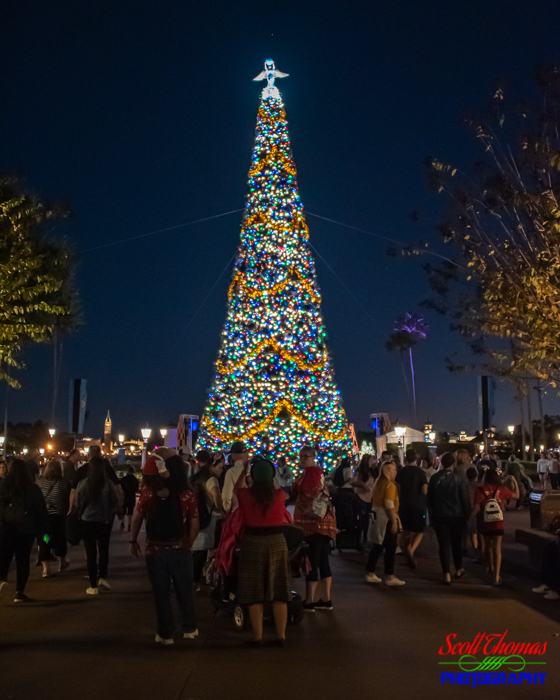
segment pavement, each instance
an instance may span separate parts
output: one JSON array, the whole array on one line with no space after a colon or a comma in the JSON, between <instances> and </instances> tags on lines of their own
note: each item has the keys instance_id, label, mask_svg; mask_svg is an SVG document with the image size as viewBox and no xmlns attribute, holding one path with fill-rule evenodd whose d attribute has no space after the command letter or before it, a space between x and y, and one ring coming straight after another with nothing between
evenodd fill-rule
<instances>
[{"instance_id":1,"label":"pavement","mask_svg":"<svg viewBox=\"0 0 560 700\"><path fill-rule=\"evenodd\" d=\"M506 513L508 532L505 545L504 587L491 587L483 567L467 560L467 575L449 587L442 585L434 533L428 530L419 552L417 568L413 573L398 556L396 574L407 582L399 589L364 583L364 555L349 550L332 554L334 611L307 612L302 624L288 628L287 647L246 648L243 643L251 634L235 631L231 617L213 611L205 588L197 596L200 636L194 640L179 640L170 648L154 644L155 624L151 595L143 564L128 555L128 533L113 531L109 579L113 589L96 597L86 596L85 560L81 546L71 550L72 566L64 572L42 580L40 567L33 567L26 593L36 601L25 605L13 604L13 578L0 606L0 700L156 700L313 700L394 699L435 700L442 698L518 698L543 700L560 697L560 601L548 601L530 592L538 582L537 573L528 571L526 549L512 541L515 527L528 526L528 513ZM507 629L507 641L547 643L546 667L528 667L526 671L545 668L547 675L543 686L469 686L442 684L439 651L449 634L457 634L457 641L472 641L479 632L503 634ZM293 588L303 594L304 582L296 578ZM265 637L274 639L273 625L265 627Z\"/></svg>"}]
</instances>

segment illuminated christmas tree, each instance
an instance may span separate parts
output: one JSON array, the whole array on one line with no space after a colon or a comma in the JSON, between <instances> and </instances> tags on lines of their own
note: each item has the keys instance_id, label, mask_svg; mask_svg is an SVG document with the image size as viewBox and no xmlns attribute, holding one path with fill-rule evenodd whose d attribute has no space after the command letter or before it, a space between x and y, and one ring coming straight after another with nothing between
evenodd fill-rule
<instances>
[{"instance_id":1,"label":"illuminated christmas tree","mask_svg":"<svg viewBox=\"0 0 560 700\"><path fill-rule=\"evenodd\" d=\"M264 70L255 80L267 78L268 85L263 91L257 119L256 138L248 184L249 191L236 264L228 295L228 311L213 383L201 424L199 444L211 449L227 448L234 440L245 440L253 452L265 453L274 459L283 455L293 464L295 456L304 443L316 446L324 464L332 464L339 454L351 454L347 423L326 345L326 334L320 310L321 299L316 279L315 266L308 244L308 231L299 197L284 107L273 79L286 76L276 70L272 61L266 61Z\"/></svg>"}]
</instances>

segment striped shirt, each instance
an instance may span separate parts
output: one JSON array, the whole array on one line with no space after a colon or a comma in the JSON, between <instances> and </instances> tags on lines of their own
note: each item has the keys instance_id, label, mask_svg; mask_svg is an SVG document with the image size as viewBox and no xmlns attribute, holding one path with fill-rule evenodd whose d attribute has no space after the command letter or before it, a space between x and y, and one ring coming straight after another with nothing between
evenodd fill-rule
<instances>
[{"instance_id":1,"label":"striped shirt","mask_svg":"<svg viewBox=\"0 0 560 700\"><path fill-rule=\"evenodd\" d=\"M48 513L51 515L63 515L67 514L69 507L70 484L67 480L63 478L56 480L41 478L37 483L42 493L46 503Z\"/></svg>"}]
</instances>

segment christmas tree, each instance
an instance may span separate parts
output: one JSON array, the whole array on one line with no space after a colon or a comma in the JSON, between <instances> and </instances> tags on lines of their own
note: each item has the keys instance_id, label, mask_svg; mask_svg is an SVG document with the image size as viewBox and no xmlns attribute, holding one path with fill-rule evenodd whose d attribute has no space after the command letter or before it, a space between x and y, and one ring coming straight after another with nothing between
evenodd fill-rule
<instances>
[{"instance_id":1,"label":"christmas tree","mask_svg":"<svg viewBox=\"0 0 560 700\"><path fill-rule=\"evenodd\" d=\"M260 452L274 459L284 455L291 464L304 443L315 446L324 464L331 466L339 455L352 453L347 423L326 345L326 334L320 310L321 299L316 279L315 266L308 244L308 230L299 196L284 106L273 79L286 76L276 70L272 61L267 61L263 72L256 79L266 78L269 84L263 91L257 119L256 137L248 185L249 191L233 278L229 288L227 318L222 334L222 343L215 369L215 376L201 424L199 444L211 449L225 449L235 440L244 440L254 452Z\"/></svg>"}]
</instances>

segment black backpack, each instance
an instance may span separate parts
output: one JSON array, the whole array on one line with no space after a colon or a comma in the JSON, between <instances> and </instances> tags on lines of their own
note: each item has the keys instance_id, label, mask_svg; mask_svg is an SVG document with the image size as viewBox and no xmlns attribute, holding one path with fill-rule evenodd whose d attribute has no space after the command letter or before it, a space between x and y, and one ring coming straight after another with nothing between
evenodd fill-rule
<instances>
[{"instance_id":1,"label":"black backpack","mask_svg":"<svg viewBox=\"0 0 560 700\"><path fill-rule=\"evenodd\" d=\"M193 480L192 487L197 500L199 519L199 530L203 530L207 528L210 523L211 519L212 510L209 510L207 502L207 492L205 487L200 480Z\"/></svg>"},{"instance_id":2,"label":"black backpack","mask_svg":"<svg viewBox=\"0 0 560 700\"><path fill-rule=\"evenodd\" d=\"M171 494L164 498L157 496L147 515L146 528L147 539L155 543L171 544L179 542L184 538L185 530L180 498L177 494Z\"/></svg>"},{"instance_id":3,"label":"black backpack","mask_svg":"<svg viewBox=\"0 0 560 700\"><path fill-rule=\"evenodd\" d=\"M16 525L22 522L25 512L25 507L23 497L19 496L13 496L6 494L0 503L0 522L10 525Z\"/></svg>"}]
</instances>

